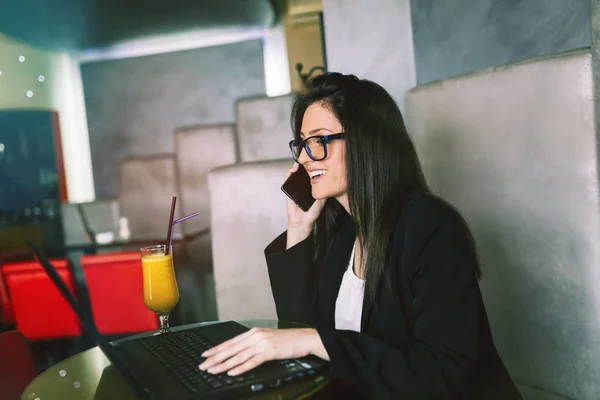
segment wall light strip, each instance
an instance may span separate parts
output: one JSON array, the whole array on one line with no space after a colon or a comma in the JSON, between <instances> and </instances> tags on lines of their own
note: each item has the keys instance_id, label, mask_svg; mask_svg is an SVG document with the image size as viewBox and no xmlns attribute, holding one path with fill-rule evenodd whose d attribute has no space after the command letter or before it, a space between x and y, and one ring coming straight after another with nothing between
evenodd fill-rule
<instances>
[{"instance_id":1,"label":"wall light strip","mask_svg":"<svg viewBox=\"0 0 600 400\"><path fill-rule=\"evenodd\" d=\"M264 35L265 29L261 28L229 28L227 29L195 30L186 32L163 35L127 41L103 48L86 50L79 53L76 58L80 63L128 58L159 54L200 48L223 45L255 39L262 39Z\"/></svg>"}]
</instances>

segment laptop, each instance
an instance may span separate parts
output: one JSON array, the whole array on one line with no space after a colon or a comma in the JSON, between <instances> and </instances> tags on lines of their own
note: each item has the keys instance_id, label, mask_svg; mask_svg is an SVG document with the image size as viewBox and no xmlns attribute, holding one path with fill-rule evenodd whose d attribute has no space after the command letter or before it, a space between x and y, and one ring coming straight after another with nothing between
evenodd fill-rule
<instances>
[{"instance_id":1,"label":"laptop","mask_svg":"<svg viewBox=\"0 0 600 400\"><path fill-rule=\"evenodd\" d=\"M312 356L296 359L270 361L237 377L230 377L224 373L216 375L201 371L198 366L204 359L200 355L207 349L247 331L249 329L234 321L222 322L210 325L141 338L108 342L100 335L94 323L90 309L85 309L75 299L42 250L27 241L28 245L37 257L46 273L78 317L91 338L121 374L136 398L161 400L180 399L220 399L246 395L264 391L304 379L314 378L326 368L328 362Z\"/></svg>"}]
</instances>

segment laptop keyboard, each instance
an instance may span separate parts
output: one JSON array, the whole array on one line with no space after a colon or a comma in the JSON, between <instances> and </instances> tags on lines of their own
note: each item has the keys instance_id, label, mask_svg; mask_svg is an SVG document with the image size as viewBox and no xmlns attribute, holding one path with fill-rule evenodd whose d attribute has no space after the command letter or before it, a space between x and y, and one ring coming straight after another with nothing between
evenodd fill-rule
<instances>
[{"instance_id":1,"label":"laptop keyboard","mask_svg":"<svg viewBox=\"0 0 600 400\"><path fill-rule=\"evenodd\" d=\"M255 378L254 374L248 373L235 377L231 377L224 373L216 375L211 374L198 368L199 364L206 359L200 355L206 350L214 346L213 344L191 331L185 331L180 333L158 336L147 339L142 339L141 344L168 369L174 374L183 385L193 393L209 391L232 385L236 383Z\"/></svg>"}]
</instances>

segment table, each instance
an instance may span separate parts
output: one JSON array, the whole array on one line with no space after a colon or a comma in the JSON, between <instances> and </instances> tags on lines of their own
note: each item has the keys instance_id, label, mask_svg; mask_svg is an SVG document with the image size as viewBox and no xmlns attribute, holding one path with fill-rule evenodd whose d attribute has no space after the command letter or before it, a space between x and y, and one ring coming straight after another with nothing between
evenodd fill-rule
<instances>
[{"instance_id":1,"label":"table","mask_svg":"<svg viewBox=\"0 0 600 400\"><path fill-rule=\"evenodd\" d=\"M111 364L99 347L94 347L71 357L53 366L34 379L27 387L21 396L21 400L61 400L66 399L123 400L134 399L129 387L120 374ZM304 398L320 391L329 384L329 379L317 374L313 379L309 379L285 386L277 390L272 390L246 397L248 399L273 399ZM306 327L305 325L289 322L282 322L271 320L245 320L237 322L249 328L255 327L277 329L282 329ZM173 331L187 329L212 324L217 322L208 322L175 327L171 327ZM124 338L120 341L149 336L155 332L149 332Z\"/></svg>"},{"instance_id":2,"label":"table","mask_svg":"<svg viewBox=\"0 0 600 400\"><path fill-rule=\"evenodd\" d=\"M94 254L100 251L123 251L124 249L137 250L142 247L165 243L165 237L149 238L133 238L125 239L116 238L110 242L100 243L91 240L74 243L65 243L59 246L48 246L42 243L37 245L50 257L60 258L69 257L71 253L79 256L85 254ZM32 254L30 249L23 244L23 247L0 251L0 262L9 262L27 260L32 260ZM173 236L173 245L180 244L185 244L197 239L210 235L210 229L205 229L185 235Z\"/></svg>"}]
</instances>

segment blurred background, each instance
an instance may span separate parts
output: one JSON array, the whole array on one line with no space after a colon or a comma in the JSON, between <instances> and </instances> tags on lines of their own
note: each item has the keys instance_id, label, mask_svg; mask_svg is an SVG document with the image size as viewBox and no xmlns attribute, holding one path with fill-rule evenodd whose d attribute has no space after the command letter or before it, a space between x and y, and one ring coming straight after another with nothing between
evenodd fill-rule
<instances>
[{"instance_id":1,"label":"blurred background","mask_svg":"<svg viewBox=\"0 0 600 400\"><path fill-rule=\"evenodd\" d=\"M24 239L37 243L59 264L78 299L89 304L102 333L111 338L152 329L144 319L134 320L144 306L141 297L141 264L130 256L142 246L165 242L171 197L178 196L176 218L198 211L200 215L176 226L173 251L181 299L172 316L172 325L241 318L276 318L262 249L286 227L285 200L279 188L291 161L287 143L292 138L289 120L293 94L303 92L305 80L326 70L352 73L383 85L398 102L433 189L463 212L474 233L483 266L482 290L498 350L526 399L599 399L600 395L600 235L596 123L598 116L600 0L181 0L166 2L151 0L0 0L0 293L3 328L21 330L34 348L39 371L90 345L75 318L43 275L26 269L32 259Z\"/></svg>"}]
</instances>

